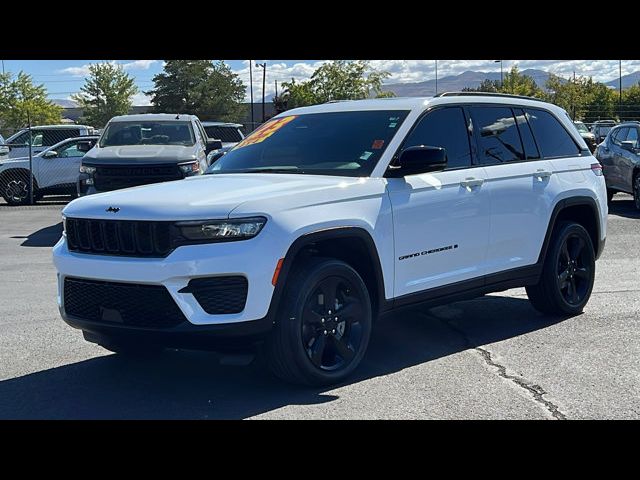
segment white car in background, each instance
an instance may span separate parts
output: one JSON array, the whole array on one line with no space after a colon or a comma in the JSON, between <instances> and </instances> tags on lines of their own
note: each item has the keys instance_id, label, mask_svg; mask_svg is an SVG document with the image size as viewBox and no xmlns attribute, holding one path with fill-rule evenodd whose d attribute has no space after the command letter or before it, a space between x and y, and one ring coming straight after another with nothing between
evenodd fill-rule
<instances>
[{"instance_id":1,"label":"white car in background","mask_svg":"<svg viewBox=\"0 0 640 480\"><path fill-rule=\"evenodd\" d=\"M57 125L31 126L31 147L32 155L36 155L46 149L53 146L66 139L80 136L93 135L97 133L93 127L82 125L74 125L63 124ZM25 157L29 155L29 128L24 128L6 139L6 143L10 146L9 158L14 158Z\"/></svg>"},{"instance_id":2,"label":"white car in background","mask_svg":"<svg viewBox=\"0 0 640 480\"><path fill-rule=\"evenodd\" d=\"M76 185L79 175L79 167L85 153L77 148L80 142L95 144L99 136L94 135L66 139L34 155L31 162L34 184L34 201L46 194L71 195L76 195ZM0 194L9 205L23 205L30 203L30 167L29 156L25 157L15 158L0 157Z\"/></svg>"}]
</instances>

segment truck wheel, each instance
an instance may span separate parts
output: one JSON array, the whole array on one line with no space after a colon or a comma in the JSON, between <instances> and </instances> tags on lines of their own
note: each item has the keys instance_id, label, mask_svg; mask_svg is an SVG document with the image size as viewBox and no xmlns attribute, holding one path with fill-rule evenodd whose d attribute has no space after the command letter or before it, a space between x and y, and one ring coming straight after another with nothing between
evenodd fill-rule
<instances>
[{"instance_id":1,"label":"truck wheel","mask_svg":"<svg viewBox=\"0 0 640 480\"><path fill-rule=\"evenodd\" d=\"M369 343L372 321L372 309L370 297L363 280L353 268L340 260L321 258L310 258L297 266L287 281L275 327L265 345L265 354L268 365L274 374L285 381L305 385L327 385L342 381L354 371L361 361Z\"/></svg>"},{"instance_id":2,"label":"truck wheel","mask_svg":"<svg viewBox=\"0 0 640 480\"><path fill-rule=\"evenodd\" d=\"M574 222L561 222L555 228L544 262L542 274L538 285L526 287L527 294L534 307L541 312L550 315L573 316L582 312L591 295L595 274L595 256L594 249L590 236L583 226Z\"/></svg>"},{"instance_id":3,"label":"truck wheel","mask_svg":"<svg viewBox=\"0 0 640 480\"><path fill-rule=\"evenodd\" d=\"M21 205L26 205L30 204L30 193L29 189L30 185L28 173L21 171L7 171L2 177L0 184L0 192L2 196L8 204L16 206ZM33 182L34 188L34 203L37 198L37 186L35 178Z\"/></svg>"}]
</instances>

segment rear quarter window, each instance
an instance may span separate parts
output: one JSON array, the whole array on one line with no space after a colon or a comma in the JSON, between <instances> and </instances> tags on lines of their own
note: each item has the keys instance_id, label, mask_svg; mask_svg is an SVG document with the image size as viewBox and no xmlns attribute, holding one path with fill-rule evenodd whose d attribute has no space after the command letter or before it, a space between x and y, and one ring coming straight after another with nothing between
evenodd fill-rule
<instances>
[{"instance_id":1,"label":"rear quarter window","mask_svg":"<svg viewBox=\"0 0 640 480\"><path fill-rule=\"evenodd\" d=\"M576 156L580 154L580 149L568 132L556 118L556 117L547 111L535 109L526 109L527 119L531 127L538 145L541 151L541 155L546 158Z\"/></svg>"}]
</instances>

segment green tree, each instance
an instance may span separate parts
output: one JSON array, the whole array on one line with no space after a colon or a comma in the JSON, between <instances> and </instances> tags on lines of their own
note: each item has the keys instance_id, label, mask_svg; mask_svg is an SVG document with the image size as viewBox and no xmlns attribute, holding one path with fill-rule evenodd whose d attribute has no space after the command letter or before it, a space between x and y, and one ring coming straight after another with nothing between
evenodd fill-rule
<instances>
[{"instance_id":1,"label":"green tree","mask_svg":"<svg viewBox=\"0 0 640 480\"><path fill-rule=\"evenodd\" d=\"M616 109L615 93L605 85L599 82L595 82L591 77L579 77L567 80L552 74L546 82L547 91L545 100L564 108L574 119L589 122L605 118L614 118Z\"/></svg>"},{"instance_id":2,"label":"green tree","mask_svg":"<svg viewBox=\"0 0 640 480\"><path fill-rule=\"evenodd\" d=\"M19 129L27 125L29 118L32 124L46 124L59 123L61 119L62 108L47 99L46 88L42 85L34 85L31 76L20 71L15 79L11 73L0 74L0 121L4 129L8 131Z\"/></svg>"},{"instance_id":3,"label":"green tree","mask_svg":"<svg viewBox=\"0 0 640 480\"><path fill-rule=\"evenodd\" d=\"M620 117L626 120L640 120L640 83L632 86L623 91L623 101L620 113Z\"/></svg>"},{"instance_id":4,"label":"green tree","mask_svg":"<svg viewBox=\"0 0 640 480\"><path fill-rule=\"evenodd\" d=\"M153 76L154 88L146 93L152 96L151 102L157 112L195 114L202 120L238 120L241 116L241 104L244 98L246 88L238 76L223 61L213 62L209 60L167 60L162 73Z\"/></svg>"},{"instance_id":5,"label":"green tree","mask_svg":"<svg viewBox=\"0 0 640 480\"><path fill-rule=\"evenodd\" d=\"M494 80L484 79L478 87L465 87L461 90L472 92L500 92L500 83L498 80Z\"/></svg>"},{"instance_id":6,"label":"green tree","mask_svg":"<svg viewBox=\"0 0 640 480\"><path fill-rule=\"evenodd\" d=\"M327 102L333 100L349 100L369 98L372 96L383 97L393 96L392 92L382 92L382 83L384 79L390 76L389 72L372 69L369 61L354 61L339 60L325 63L314 72L309 80L301 82L292 81L282 83L284 90L279 102L286 102L286 108L290 108Z\"/></svg>"},{"instance_id":7,"label":"green tree","mask_svg":"<svg viewBox=\"0 0 640 480\"><path fill-rule=\"evenodd\" d=\"M519 72L518 68L514 65L509 72L504 75L504 80L501 86L500 91L504 93L542 98L544 97L544 92L536 83L532 77L523 74Z\"/></svg>"},{"instance_id":8,"label":"green tree","mask_svg":"<svg viewBox=\"0 0 640 480\"><path fill-rule=\"evenodd\" d=\"M112 117L127 114L132 106L132 97L139 91L133 79L123 70L122 66L111 63L97 63L89 66L89 75L81 89L79 94L72 97L83 109L83 120L95 127L103 127Z\"/></svg>"}]
</instances>

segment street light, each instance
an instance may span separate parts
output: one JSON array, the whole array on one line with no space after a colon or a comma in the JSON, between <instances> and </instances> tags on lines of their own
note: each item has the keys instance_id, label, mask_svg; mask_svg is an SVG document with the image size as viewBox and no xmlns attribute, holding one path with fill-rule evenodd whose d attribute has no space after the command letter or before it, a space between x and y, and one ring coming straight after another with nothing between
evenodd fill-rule
<instances>
[{"instance_id":1,"label":"street light","mask_svg":"<svg viewBox=\"0 0 640 480\"><path fill-rule=\"evenodd\" d=\"M255 125L254 122L253 96L253 90L252 69L252 60L249 60L249 64L250 84L250 108L251 126L251 130L253 130Z\"/></svg>"},{"instance_id":2,"label":"street light","mask_svg":"<svg viewBox=\"0 0 640 480\"><path fill-rule=\"evenodd\" d=\"M503 60L494 60L494 63L500 63L500 86L502 89L503 85Z\"/></svg>"},{"instance_id":3,"label":"street light","mask_svg":"<svg viewBox=\"0 0 640 480\"><path fill-rule=\"evenodd\" d=\"M262 95L262 121L264 124L265 120L265 91L266 69L266 62L265 62L261 64L256 64L256 67L261 67L263 70Z\"/></svg>"}]
</instances>

